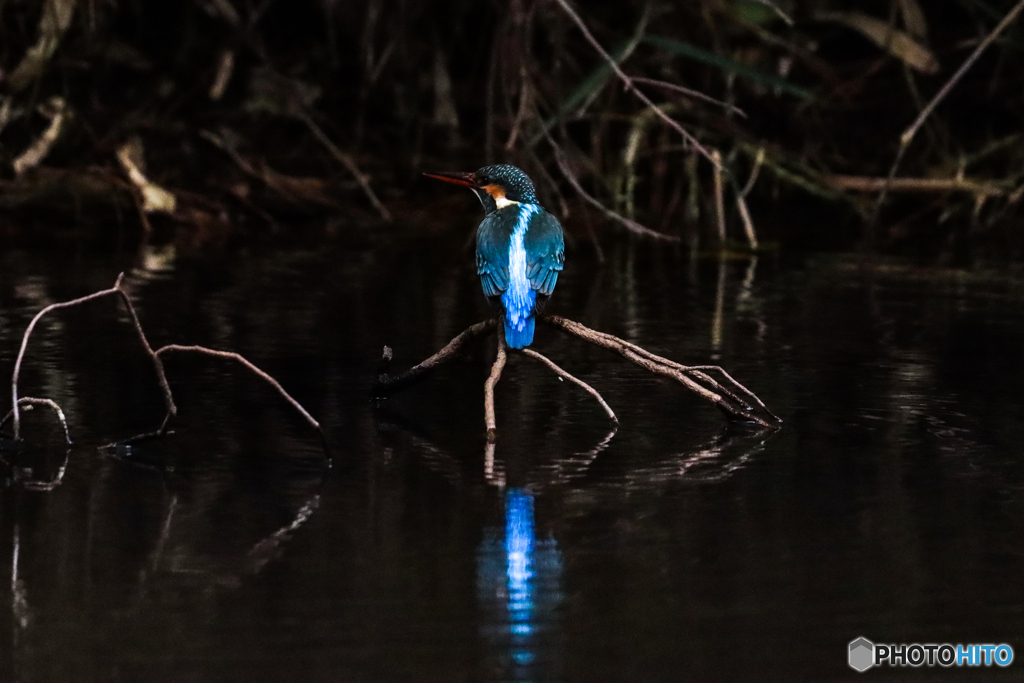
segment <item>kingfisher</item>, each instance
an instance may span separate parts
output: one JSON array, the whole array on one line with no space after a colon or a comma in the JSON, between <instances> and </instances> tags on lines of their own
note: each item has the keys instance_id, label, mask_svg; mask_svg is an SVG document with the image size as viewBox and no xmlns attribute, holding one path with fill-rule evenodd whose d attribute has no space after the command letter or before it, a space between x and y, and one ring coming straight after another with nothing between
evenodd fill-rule
<instances>
[{"instance_id":1,"label":"kingfisher","mask_svg":"<svg viewBox=\"0 0 1024 683\"><path fill-rule=\"evenodd\" d=\"M558 220L539 204L533 183L522 170L506 163L484 167L474 172L434 172L424 174L429 177L471 188L481 202L485 214L476 231L476 264L485 296L502 307L506 343L510 348L520 349L530 345L534 337L535 317L552 294L564 263L564 245L562 228Z\"/></svg>"}]
</instances>

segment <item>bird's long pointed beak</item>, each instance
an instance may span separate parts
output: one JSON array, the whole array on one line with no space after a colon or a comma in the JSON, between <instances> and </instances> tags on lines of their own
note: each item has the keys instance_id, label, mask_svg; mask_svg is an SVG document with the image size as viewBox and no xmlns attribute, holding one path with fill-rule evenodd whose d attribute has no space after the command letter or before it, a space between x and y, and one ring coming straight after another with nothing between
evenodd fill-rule
<instances>
[{"instance_id":1,"label":"bird's long pointed beak","mask_svg":"<svg viewBox=\"0 0 1024 683\"><path fill-rule=\"evenodd\" d=\"M468 172L425 172L425 176L446 182L463 186L474 188L478 186L475 175Z\"/></svg>"}]
</instances>

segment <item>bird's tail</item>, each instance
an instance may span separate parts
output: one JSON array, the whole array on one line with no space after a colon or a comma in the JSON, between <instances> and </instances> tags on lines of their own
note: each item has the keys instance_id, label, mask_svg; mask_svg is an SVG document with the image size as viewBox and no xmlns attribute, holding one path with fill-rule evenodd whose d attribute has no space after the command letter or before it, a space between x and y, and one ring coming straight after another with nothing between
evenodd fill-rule
<instances>
[{"instance_id":1,"label":"bird's tail","mask_svg":"<svg viewBox=\"0 0 1024 683\"><path fill-rule=\"evenodd\" d=\"M531 344L533 340L535 327L535 319L533 315L519 320L514 324L506 313L506 318L504 326L506 343L510 348L519 349L523 348Z\"/></svg>"}]
</instances>

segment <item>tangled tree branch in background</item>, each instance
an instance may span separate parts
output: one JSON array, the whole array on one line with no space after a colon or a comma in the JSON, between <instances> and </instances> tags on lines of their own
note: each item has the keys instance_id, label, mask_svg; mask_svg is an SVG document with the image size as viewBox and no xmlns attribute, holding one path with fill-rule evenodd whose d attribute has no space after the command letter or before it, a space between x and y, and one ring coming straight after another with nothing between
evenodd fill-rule
<instances>
[{"instance_id":1,"label":"tangled tree branch in background","mask_svg":"<svg viewBox=\"0 0 1024 683\"><path fill-rule=\"evenodd\" d=\"M886 188L894 192L881 217L890 222L917 215L915 236L941 246L966 223L1004 254L1024 245L1013 227L1024 191L1024 139L1014 137L1021 125L1015 103L1024 83L1019 1L881 0L866 4L847 0L702 0L686 3L513 0L496 4L385 0L243 3L238 0L148 0L144 3L47 0L0 4L0 167L0 209L31 218L41 211L99 224L131 214L158 233L173 228L208 239L242 230L280 229L291 218L358 212L370 219L421 217L423 190L413 184L420 166L470 168L500 160L520 165L541 182L541 192L563 211L595 212L638 236L755 245L807 235L769 207L782 202L812 216L867 223ZM879 190L875 178L892 179Z\"/></svg>"},{"instance_id":2,"label":"tangled tree branch in background","mask_svg":"<svg viewBox=\"0 0 1024 683\"><path fill-rule=\"evenodd\" d=\"M888 174L886 184L878 198L869 229L873 229L887 192L895 180L901 162L907 150L921 128L937 107L948 95L996 38L1013 22L1024 8L1024 0L1020 0L994 29L982 40L971 54L922 110L916 119L901 135L899 149Z\"/></svg>"}]
</instances>

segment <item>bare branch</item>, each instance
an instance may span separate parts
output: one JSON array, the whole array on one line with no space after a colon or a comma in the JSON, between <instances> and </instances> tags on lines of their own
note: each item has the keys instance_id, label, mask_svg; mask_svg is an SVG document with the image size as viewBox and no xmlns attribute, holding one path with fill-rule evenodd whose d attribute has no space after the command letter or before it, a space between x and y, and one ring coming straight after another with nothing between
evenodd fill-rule
<instances>
[{"instance_id":1,"label":"bare branch","mask_svg":"<svg viewBox=\"0 0 1024 683\"><path fill-rule=\"evenodd\" d=\"M54 96L45 104L40 107L40 111L50 118L50 124L40 137L11 163L16 176L20 176L28 170L37 166L46 158L61 135L67 118L69 108L65 101L60 96Z\"/></svg>"},{"instance_id":2,"label":"bare branch","mask_svg":"<svg viewBox=\"0 0 1024 683\"><path fill-rule=\"evenodd\" d=\"M298 113L300 118L318 140L354 177L373 206L384 220L390 221L392 217L387 209L379 199L370 185L368 179L358 167L352 157L340 150L308 113L303 110Z\"/></svg>"},{"instance_id":3,"label":"bare branch","mask_svg":"<svg viewBox=\"0 0 1024 683\"><path fill-rule=\"evenodd\" d=\"M500 379L507 358L506 347L503 329L499 329L496 335L497 339L497 355L488 378L485 382L484 389L484 401L486 432L488 442L493 442L496 437L496 421L494 403L494 389Z\"/></svg>"},{"instance_id":4,"label":"bare branch","mask_svg":"<svg viewBox=\"0 0 1024 683\"><path fill-rule=\"evenodd\" d=\"M155 352L157 357L166 353L195 353L212 357L233 360L249 370L272 387L294 408L299 412L309 425L323 436L323 432L319 423L305 409L301 404L297 401L272 377L239 354L234 352L221 351L193 345L176 345L172 344L160 348Z\"/></svg>"},{"instance_id":5,"label":"bare branch","mask_svg":"<svg viewBox=\"0 0 1024 683\"><path fill-rule=\"evenodd\" d=\"M564 153L549 134L548 139L554 152L556 163L563 175L583 200L600 211L609 218L621 224L629 231L639 235L666 241L677 242L681 240L678 236L664 234L653 230L637 222L623 216L608 208L590 194L586 192L570 169L564 157Z\"/></svg>"},{"instance_id":6,"label":"bare branch","mask_svg":"<svg viewBox=\"0 0 1024 683\"><path fill-rule=\"evenodd\" d=\"M781 423L781 419L774 415L756 395L741 384L719 366L687 366L652 353L641 347L609 334L590 329L578 323L566 320L584 331L589 335L600 337L610 343L624 346L637 355L687 374L708 384L715 391L723 394L747 411L753 410L753 406L735 392L744 395L766 411L776 422ZM706 371L719 371L732 386L732 390L707 375ZM555 316L546 316L550 318Z\"/></svg>"},{"instance_id":7,"label":"bare branch","mask_svg":"<svg viewBox=\"0 0 1024 683\"><path fill-rule=\"evenodd\" d=\"M754 159L753 168L746 184L740 192L740 195L745 198L752 190L758 178L766 158L765 148L761 145L758 149Z\"/></svg>"},{"instance_id":8,"label":"bare branch","mask_svg":"<svg viewBox=\"0 0 1024 683\"><path fill-rule=\"evenodd\" d=\"M608 405L601 395L595 389L585 382L577 378L566 371L545 356L529 348L525 348L521 351L526 355L532 357L542 362L560 377L578 385L595 398L612 421L618 424L618 419L613 411Z\"/></svg>"},{"instance_id":9,"label":"bare branch","mask_svg":"<svg viewBox=\"0 0 1024 683\"><path fill-rule=\"evenodd\" d=\"M717 231L719 239L720 246L725 244L726 236L725 207L724 209L724 171L721 163L722 159L720 151L714 148L711 152L711 159L714 166L713 175L713 181Z\"/></svg>"},{"instance_id":10,"label":"bare branch","mask_svg":"<svg viewBox=\"0 0 1024 683\"><path fill-rule=\"evenodd\" d=\"M985 38L922 110L916 119L901 135L898 152L887 176L886 184L876 201L868 226L869 231L873 231L880 214L881 207L895 178L904 156L917 133L938 106L1001 33L1014 21L1024 8L1024 0L1020 0Z\"/></svg>"},{"instance_id":11,"label":"bare branch","mask_svg":"<svg viewBox=\"0 0 1024 683\"><path fill-rule=\"evenodd\" d=\"M554 0L558 5L569 15L586 39L609 65L623 83L626 90L632 93L646 105L652 109L659 118L676 131L690 144L717 167L721 167L712 157L708 150L690 133L677 122L666 114L641 91L636 86L632 78L627 75L591 33L582 19L579 15L566 0Z\"/></svg>"},{"instance_id":12,"label":"bare branch","mask_svg":"<svg viewBox=\"0 0 1024 683\"><path fill-rule=\"evenodd\" d=\"M163 364L158 354L154 351L145 334L131 300L121 287L122 273L114 288L120 296L128 312L141 344L147 355L151 358L163 396L167 412L161 432L165 429L170 419L177 415L177 410L171 390L167 380Z\"/></svg>"},{"instance_id":13,"label":"bare branch","mask_svg":"<svg viewBox=\"0 0 1024 683\"><path fill-rule=\"evenodd\" d=\"M947 178L888 178L841 175L835 174L822 176L825 182L836 189L864 192L894 192L939 193L962 192L979 196L1000 196L1008 193L1006 189L992 182L973 180L961 177Z\"/></svg>"},{"instance_id":14,"label":"bare branch","mask_svg":"<svg viewBox=\"0 0 1024 683\"><path fill-rule=\"evenodd\" d=\"M737 208L741 218L749 246L753 250L757 250L759 246L754 225L745 198L743 194L737 192L736 197Z\"/></svg>"},{"instance_id":15,"label":"bare branch","mask_svg":"<svg viewBox=\"0 0 1024 683\"><path fill-rule=\"evenodd\" d=\"M558 316L542 315L540 319L593 344L618 352L628 360L654 373L674 379L704 398L714 403L725 413L733 418L754 423L764 428L776 428L781 421L765 409L774 420L774 424L757 415L748 403L704 373L663 358L612 335L595 331L579 323ZM743 393L753 396L751 392L737 383ZM711 388L701 385L697 379L711 385ZM757 398L757 404L763 406L762 402Z\"/></svg>"},{"instance_id":16,"label":"bare branch","mask_svg":"<svg viewBox=\"0 0 1024 683\"><path fill-rule=\"evenodd\" d=\"M493 330L497 324L497 320L491 319L471 326L451 340L446 346L433 355L412 368L396 375L390 374L391 348L385 347L380 370L378 376L371 389L371 395L375 398L384 398L394 392L402 389L425 378L433 369L455 357L469 340Z\"/></svg>"},{"instance_id":17,"label":"bare branch","mask_svg":"<svg viewBox=\"0 0 1024 683\"><path fill-rule=\"evenodd\" d=\"M714 403L730 417L753 423L766 428L777 428L782 422L758 397L718 366L687 366L656 355L636 345L609 334L596 331L576 322L557 316L539 314L538 318L586 341L618 352L632 362L654 373L674 379L704 398ZM457 355L468 340L497 328L498 352L485 385L484 411L488 443L496 439L496 420L494 402L494 391L508 358L502 328L492 319L469 327L437 353L405 372L397 375L390 375L391 349L385 346L380 372L372 390L372 397L383 398L421 379L434 368ZM561 377L575 383L593 396L600 404L610 419L618 423L617 416L595 389L572 375L538 352L528 348L521 350L524 354L540 361ZM721 373L723 380L716 380L709 372ZM760 416L759 411L771 419Z\"/></svg>"},{"instance_id":18,"label":"bare branch","mask_svg":"<svg viewBox=\"0 0 1024 683\"><path fill-rule=\"evenodd\" d=\"M754 160L754 164L747 182L742 190L734 183L737 208L741 218L749 245L752 250L757 250L759 245L757 240L755 227L746 202L746 198L752 190L758 178L765 159L765 150L761 146Z\"/></svg>"},{"instance_id":19,"label":"bare branch","mask_svg":"<svg viewBox=\"0 0 1024 683\"><path fill-rule=\"evenodd\" d=\"M82 304L107 296L116 295L123 301L141 344L153 363L164 398L167 411L160 428L155 432L141 435L120 443L108 444L109 447L165 434L171 420L178 412L166 376L161 355L169 353L193 353L236 361L272 387L294 408L299 412L308 424L320 434L325 452L330 460L330 449L320 424L272 377L239 354L232 352L220 351L200 346L166 345L154 351L145 334L131 300L122 287L124 273L118 276L114 287L80 298L47 306L34 317L24 334L12 377L11 389L13 406L9 415L0 422L0 428L12 416L14 421L14 439L20 441L20 404L46 405L56 412L64 428L66 439L70 442L65 416L57 404L49 399L18 398L18 382L29 339L39 320L49 312Z\"/></svg>"},{"instance_id":20,"label":"bare branch","mask_svg":"<svg viewBox=\"0 0 1024 683\"><path fill-rule=\"evenodd\" d=\"M50 399L46 399L30 397L23 397L18 400L18 405L40 405L48 407L55 413L62 426L67 444L72 444L66 419L64 412L58 404ZM14 408L12 408L0 422L0 430L14 415Z\"/></svg>"},{"instance_id":21,"label":"bare branch","mask_svg":"<svg viewBox=\"0 0 1024 683\"><path fill-rule=\"evenodd\" d=\"M741 109L730 103L717 99L699 91L662 80L643 77L632 76L633 83L646 84L662 88L721 107L730 113L734 113L746 119L747 117L746 113Z\"/></svg>"},{"instance_id":22,"label":"bare branch","mask_svg":"<svg viewBox=\"0 0 1024 683\"><path fill-rule=\"evenodd\" d=\"M39 312L31 321L23 336L21 347L16 361L11 383L12 407L14 422L14 439L20 441L20 417L18 391L20 372L30 337L40 319L50 312L83 304L110 295L118 295L125 304L144 349L153 362L164 397L168 414L174 416L177 411L164 371L163 365L158 356L153 351L145 335L129 298L121 287L124 276L121 272L112 288L69 301L49 305Z\"/></svg>"}]
</instances>

